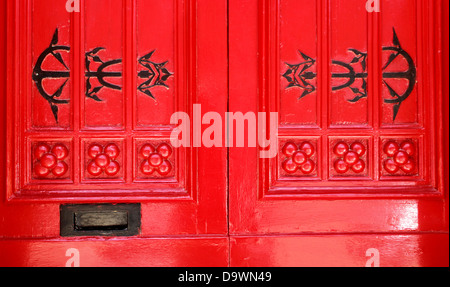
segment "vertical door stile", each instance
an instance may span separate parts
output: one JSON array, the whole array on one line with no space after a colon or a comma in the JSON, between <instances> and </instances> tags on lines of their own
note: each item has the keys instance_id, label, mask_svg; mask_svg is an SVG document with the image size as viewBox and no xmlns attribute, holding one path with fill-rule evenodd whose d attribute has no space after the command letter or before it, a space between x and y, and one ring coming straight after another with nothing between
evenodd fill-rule
<instances>
[{"instance_id":1,"label":"vertical door stile","mask_svg":"<svg viewBox=\"0 0 450 287\"><path fill-rule=\"evenodd\" d=\"M124 10L124 57L124 77L125 119L126 149L129 153L134 153L133 140L133 128L134 122L133 122L135 107L134 97L136 96L134 88L136 84L136 68L135 59L137 59L136 54L136 13L135 15L136 4L136 0L125 0L123 8ZM126 180L129 185L133 182L133 166L136 166L134 157L127 156L126 165Z\"/></svg>"},{"instance_id":2,"label":"vertical door stile","mask_svg":"<svg viewBox=\"0 0 450 287\"><path fill-rule=\"evenodd\" d=\"M371 162L375 163L379 162L379 148L380 144L379 139L380 117L381 88L382 80L382 71L381 62L382 58L380 53L382 49L380 39L381 35L380 30L380 19L381 17L379 13L369 14L369 33L368 70L370 74L368 78L368 91L370 111L373 132L374 136L372 140L373 142L373 152L371 158L370 157ZM374 180L379 180L379 173L380 175L379 165L374 164L373 171L373 176Z\"/></svg>"},{"instance_id":3,"label":"vertical door stile","mask_svg":"<svg viewBox=\"0 0 450 287\"><path fill-rule=\"evenodd\" d=\"M74 156L73 172L74 184L80 184L81 180L81 173L84 167L79 164L76 164L77 160L81 158L81 154L82 152L80 142L81 119L80 115L82 115L82 107L81 102L84 97L84 72L85 68L84 57L84 43L85 39L84 34L84 4L85 0L80 0L80 13L72 13L71 17L72 21L72 46L73 72L72 76L73 82L73 86L72 90L73 100L72 104L74 129L73 138L73 158Z\"/></svg>"},{"instance_id":4,"label":"vertical door stile","mask_svg":"<svg viewBox=\"0 0 450 287\"><path fill-rule=\"evenodd\" d=\"M318 87L317 92L321 110L318 116L321 125L318 133L321 137L320 142L321 149L320 153L323 155L328 155L328 141L326 133L330 124L330 103L329 96L331 92L331 85L330 66L331 62L330 58L331 42L331 36L329 32L331 30L330 9L330 0L316 0L318 12L317 22L318 54L317 52L318 57L317 61L318 65ZM323 179L328 177L328 170L326 169L319 168L319 176ZM317 161L319 166L326 166L328 161L327 157L323 156L321 160Z\"/></svg>"}]
</instances>

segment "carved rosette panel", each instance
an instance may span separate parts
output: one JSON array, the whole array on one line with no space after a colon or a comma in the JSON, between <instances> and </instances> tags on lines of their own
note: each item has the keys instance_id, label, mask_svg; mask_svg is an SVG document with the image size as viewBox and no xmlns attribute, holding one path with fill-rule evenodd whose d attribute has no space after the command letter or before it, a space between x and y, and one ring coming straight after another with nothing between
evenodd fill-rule
<instances>
[{"instance_id":1,"label":"carved rosette panel","mask_svg":"<svg viewBox=\"0 0 450 287\"><path fill-rule=\"evenodd\" d=\"M317 142L314 140L291 140L293 141L288 141L282 144L281 153L281 172L283 176L308 177L314 177L318 175L317 168Z\"/></svg>"},{"instance_id":2,"label":"carved rosette panel","mask_svg":"<svg viewBox=\"0 0 450 287\"><path fill-rule=\"evenodd\" d=\"M168 141L155 141L150 140L146 141L144 140L136 142L136 160L135 175L137 180L156 179L161 179L174 177L175 172L174 149Z\"/></svg>"},{"instance_id":3,"label":"carved rosette panel","mask_svg":"<svg viewBox=\"0 0 450 287\"><path fill-rule=\"evenodd\" d=\"M386 139L382 140L381 145L381 172L382 176L418 176L418 158L419 160L418 139L404 139Z\"/></svg>"},{"instance_id":4,"label":"carved rosette panel","mask_svg":"<svg viewBox=\"0 0 450 287\"><path fill-rule=\"evenodd\" d=\"M330 177L339 177L358 176L356 177L368 176L368 170L369 164L368 160L369 148L368 140L342 139L336 139L331 141L330 148Z\"/></svg>"},{"instance_id":5,"label":"carved rosette panel","mask_svg":"<svg viewBox=\"0 0 450 287\"><path fill-rule=\"evenodd\" d=\"M39 180L58 180L70 178L71 153L70 144L65 142L37 142L32 144L32 178Z\"/></svg>"},{"instance_id":6,"label":"carved rosette panel","mask_svg":"<svg viewBox=\"0 0 450 287\"><path fill-rule=\"evenodd\" d=\"M122 141L119 140L103 141L91 139L84 142L84 149L85 153L84 158L84 180L123 180L124 176L123 168L124 170L123 150L124 150Z\"/></svg>"}]
</instances>

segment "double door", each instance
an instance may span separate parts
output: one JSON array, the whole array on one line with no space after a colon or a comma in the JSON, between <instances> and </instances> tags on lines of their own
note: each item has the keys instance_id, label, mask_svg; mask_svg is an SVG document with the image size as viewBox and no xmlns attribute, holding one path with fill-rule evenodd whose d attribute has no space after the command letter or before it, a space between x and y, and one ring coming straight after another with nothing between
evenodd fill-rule
<instances>
[{"instance_id":1,"label":"double door","mask_svg":"<svg viewBox=\"0 0 450 287\"><path fill-rule=\"evenodd\" d=\"M2 199L0 205L0 266L425 266L448 265L448 180L445 176L448 140L444 119L448 117L448 90L442 80L447 73L448 39L442 36L448 2L420 0L380 1L381 12L370 12L364 0L226 0L83 0L77 1L9 0L3 5L2 64L2 106L5 116L1 120Z\"/></svg>"}]
</instances>

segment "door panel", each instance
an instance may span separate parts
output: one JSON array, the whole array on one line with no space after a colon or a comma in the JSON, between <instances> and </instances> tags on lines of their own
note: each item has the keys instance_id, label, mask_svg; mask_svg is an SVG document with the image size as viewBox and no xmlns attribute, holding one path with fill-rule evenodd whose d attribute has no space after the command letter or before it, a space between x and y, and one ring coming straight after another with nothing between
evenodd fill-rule
<instances>
[{"instance_id":1,"label":"door panel","mask_svg":"<svg viewBox=\"0 0 450 287\"><path fill-rule=\"evenodd\" d=\"M127 46L124 18L125 14L123 10L126 1L120 0L109 1L101 0L99 1L85 1L81 18L81 28L80 35L84 41L81 50L85 53L84 62L85 77L81 79L85 83L84 92L85 96L81 102L81 120L82 124L81 129L91 130L122 130L126 127L125 116L124 80L122 76L124 73L124 50ZM98 70L110 74L104 78L95 74ZM107 21L107 19L116 19L113 21Z\"/></svg>"},{"instance_id":2,"label":"door panel","mask_svg":"<svg viewBox=\"0 0 450 287\"><path fill-rule=\"evenodd\" d=\"M3 184L0 203L0 266L77 266L107 266L448 266L448 145L448 22L448 2L421 0L381 0L382 13L366 13L365 1L355 0L81 0L80 13L67 13L64 0L10 0L0 6L4 21L0 21L0 67L0 85L4 90L0 105L5 116L0 118L0 169ZM278 148L278 154L272 159L260 159L260 147L191 147L174 148L170 139L178 124L171 119L174 112L185 112L195 126L194 104L201 104L202 113L278 112L277 140L270 142ZM80 204L101 207L105 204L140 203L141 226L137 237L62 237L61 232L61 205ZM79 218L74 212L74 227ZM267 130L271 129L267 113Z\"/></svg>"},{"instance_id":3,"label":"door panel","mask_svg":"<svg viewBox=\"0 0 450 287\"><path fill-rule=\"evenodd\" d=\"M28 86L26 97L29 104L26 111L29 116L27 124L30 129L58 129L73 130L73 122L71 116L73 109L73 95L69 92L73 87L73 83L67 73L74 66L73 59L69 53L70 49L69 47L73 46L73 40L70 36L73 32L70 14L66 12L64 6L57 7L53 10L48 8L52 1L34 1L28 4L34 12L34 16L30 18L29 28L32 32L26 35L23 29L16 39L17 44L27 41L34 44L28 46L27 50L23 51L25 54L22 64L23 73L30 77L32 68L29 64L30 62L37 63L43 51L48 48L50 39L46 42L41 40L47 38L54 33L56 27L60 27L60 34L58 38L59 54L64 64L60 63L57 59L52 59L42 64L45 69L66 72L65 76L52 83L45 83L45 88L53 95L64 82L67 87L60 93L59 100L69 102L60 107L60 118L57 126L53 114L46 112L48 108L48 102L42 97L37 89L30 89L32 85Z\"/></svg>"},{"instance_id":4,"label":"door panel","mask_svg":"<svg viewBox=\"0 0 450 287\"><path fill-rule=\"evenodd\" d=\"M361 56L354 68L356 73L361 74L367 72L367 60L366 56L369 44L369 29L368 14L365 10L365 5L361 5L361 1L356 0L352 1L343 1L337 0L328 2L330 11L329 16L330 20L327 24L329 28L329 59L333 60L335 64L327 67L329 72L336 75L347 72L346 68L337 63L352 63L357 56ZM329 84L323 88L326 94L330 93L329 86L333 87L332 88L333 92L332 97L323 98L323 104L329 106L328 117L328 123L329 127L369 127L373 125L369 119L369 104L367 100L354 100L357 96L364 97L367 92L364 86L364 80L366 84L368 79L364 77L355 79L355 83L350 87L353 89L358 89L358 93L354 94L344 89L333 89L342 85L346 84L348 79L344 78L336 78L332 77ZM349 48L356 49L352 53ZM350 100L353 104L348 104ZM356 25L351 23L359 23ZM354 54L359 52L362 54Z\"/></svg>"},{"instance_id":5,"label":"door panel","mask_svg":"<svg viewBox=\"0 0 450 287\"><path fill-rule=\"evenodd\" d=\"M312 2L307 5L302 1L293 0L291 1L280 1L280 11L283 15L283 19L280 23L280 40L287 44L280 47L280 58L285 59L290 62L295 62L298 58L300 46L304 46L302 52L317 60L317 35L318 31L317 22L317 2ZM294 89L280 89L280 95L284 100L279 103L280 124L288 126L293 126L298 125L316 127L320 126L320 100L316 97L304 97L303 104L306 110L311 111L308 113L298 113L295 108L299 95ZM311 66L311 73L317 73L317 66ZM311 84L317 86L317 79L311 79ZM296 33L299 37L292 38Z\"/></svg>"},{"instance_id":6,"label":"door panel","mask_svg":"<svg viewBox=\"0 0 450 287\"><path fill-rule=\"evenodd\" d=\"M279 258L269 261L284 251L272 253L264 243L272 241L267 235L280 237L279 246L292 235L310 234L323 237L325 244L332 244L335 235L353 233L377 234L419 232L448 232L448 222L446 218L447 187L443 182L445 171L439 162L443 155L442 139L449 135L439 132L442 122L442 94L440 90L441 65L439 37L433 32L440 27L440 4L435 1L382 1L383 13L367 13L363 1L331 1L327 0L307 1L238 1L230 0L230 112L278 112L278 155L272 159L259 159L259 148L230 149L230 226L232 242L231 259L238 265L259 265L308 264L301 257L304 252L292 253L299 259L291 261ZM334 265L331 257L323 257L323 261L310 261L312 265ZM449 242L437 234L435 240L442 248ZM422 262L418 252L415 265L433 265L433 262ZM246 82L239 76L243 66L246 71ZM293 244L304 244L302 237L295 238ZM270 253L266 259L256 260L258 256ZM448 255L442 255L436 262L444 262ZM239 246L243 242L249 242L249 248ZM357 261L349 260L349 265L358 265ZM311 254L321 251L313 247Z\"/></svg>"},{"instance_id":7,"label":"door panel","mask_svg":"<svg viewBox=\"0 0 450 287\"><path fill-rule=\"evenodd\" d=\"M211 254L222 254L228 250L222 239L211 239L210 243L205 236L227 237L226 148L211 150L187 147L175 148L171 141L171 133L179 123L170 121L175 111L186 112L192 119L192 104L201 103L204 109L224 114L227 107L227 54L226 1L142 1L136 0L80 1L80 13L68 13L65 7L67 1L16 0L7 2L1 11L6 11L8 44L3 55L8 54L6 81L6 97L2 98L2 110L8 108L6 122L2 122L2 139L8 143L5 170L7 181L2 193L0 235L1 240L27 238L60 239L60 204L142 203L142 221L140 234L133 239L197 235L200 241L193 246L209 245ZM52 247L54 240L44 244L29 244L30 250L44 250ZM227 257L219 256L213 265L227 265ZM39 265L53 264L56 260L46 264L45 258L35 258L33 262ZM140 240L130 240L131 246L136 245L136 254L142 247ZM185 265L186 260L174 258L172 262L160 263ZM157 240L148 240L149 248L158 248ZM174 249L174 256L183 256L181 249ZM30 264L20 259L13 265ZM2 253L10 243L2 242ZM102 264L91 257L88 262ZM215 82L210 81L210 74L215 74ZM113 248L105 248L105 253L113 252ZM156 259L148 265L158 264ZM216 16L210 18L211 10Z\"/></svg>"},{"instance_id":8,"label":"door panel","mask_svg":"<svg viewBox=\"0 0 450 287\"><path fill-rule=\"evenodd\" d=\"M153 92L151 93L155 98L160 90L168 95L160 95L157 101L151 97L135 97L137 110L134 116L133 122L136 129L144 129L149 128L153 125L170 125L170 118L173 113L177 111L178 106L184 104L174 100L178 89L181 92L187 88L179 80L175 86L176 77L170 75L176 67L181 70L186 64L186 60L182 53L177 53L176 49L177 37L171 37L168 35L183 35L183 31L177 27L177 20L174 14L170 12L177 8L176 2L172 1L166 2L154 0L150 1L141 0L136 2L137 23L136 42L139 59L152 52L150 60L155 64L163 64L169 73L165 74L166 79L163 83L159 84L156 78L148 84L145 83L149 80L145 77L145 67L141 64L137 65L138 76L136 79L137 83L141 88L140 92ZM158 109L158 113L148 113L148 106ZM166 63L164 62L170 59L176 59L177 67L173 60ZM150 51L146 50L151 46L155 46L154 50ZM153 90L145 89L150 86L154 86ZM174 89L166 88L172 86Z\"/></svg>"}]
</instances>

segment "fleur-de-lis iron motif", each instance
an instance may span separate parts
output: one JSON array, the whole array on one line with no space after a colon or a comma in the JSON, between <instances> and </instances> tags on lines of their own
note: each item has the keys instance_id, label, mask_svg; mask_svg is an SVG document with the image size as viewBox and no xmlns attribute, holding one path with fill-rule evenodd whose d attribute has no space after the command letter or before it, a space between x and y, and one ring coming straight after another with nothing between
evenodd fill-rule
<instances>
[{"instance_id":1,"label":"fleur-de-lis iron motif","mask_svg":"<svg viewBox=\"0 0 450 287\"><path fill-rule=\"evenodd\" d=\"M49 103L56 122L58 122L59 105L65 104L69 104L70 99L59 99L71 76L69 68L62 57L61 52L70 52L70 46L58 45L59 39L58 27L54 34L49 47L41 53L36 62L33 72L32 78L40 95ZM117 90L122 90L120 86L107 81L106 78L121 78L123 75L121 71L111 71L107 69L122 63L122 59L116 59L104 62L98 54L102 51L107 49L101 47L97 47L85 54L85 67L86 87L85 96L90 99L100 102L104 101L98 95L100 91L106 88ZM161 63L156 63L150 60L155 50L139 59L139 64L147 69L139 72L138 77L147 81L139 85L138 90L155 100L156 99L150 90L155 87L162 86L169 88L166 82L173 74L168 71L166 67L168 61ZM50 94L44 89L43 82L47 79L65 79L64 82L54 94ZM44 63L49 56L53 56L57 61L63 65L64 70L58 71L48 71L43 69ZM94 87L91 81L93 79L97 79L99 86ZM93 63L97 63L95 70L92 69Z\"/></svg>"},{"instance_id":2,"label":"fleur-de-lis iron motif","mask_svg":"<svg viewBox=\"0 0 450 287\"><path fill-rule=\"evenodd\" d=\"M166 67L168 61L161 63L156 63L150 60L155 52L155 50L142 57L138 61L141 66L146 68L148 70L143 70L138 73L138 77L146 81L139 85L138 90L143 93L147 95L153 99L156 99L153 95L150 90L157 86L162 86L168 88L170 87L165 83L173 74L168 71Z\"/></svg>"},{"instance_id":3,"label":"fleur-de-lis iron motif","mask_svg":"<svg viewBox=\"0 0 450 287\"><path fill-rule=\"evenodd\" d=\"M316 60L315 60L303 53L299 49L298 53L302 56L305 61L298 64L290 64L286 63L289 68L283 76L289 83L288 88L294 87L298 87L304 90L302 94L299 98L299 100L310 94L316 91L316 87L308 81L316 78L317 74L308 70L316 64Z\"/></svg>"},{"instance_id":4,"label":"fleur-de-lis iron motif","mask_svg":"<svg viewBox=\"0 0 450 287\"><path fill-rule=\"evenodd\" d=\"M393 104L394 116L395 121L402 104L412 93L416 85L417 73L414 61L410 55L403 49L401 45L395 29L393 29L393 46L387 47L383 47L383 52L391 52L387 62L383 67L383 71L382 75L384 84L387 88L392 98L383 101L388 104ZM332 73L331 77L334 79L347 79L345 83L338 86L333 86L331 91L336 91L346 89L350 89L356 97L347 101L355 103L367 97L367 80L368 76L367 67L367 53L359 51L356 49L349 49L355 56L350 63L334 60L331 63L347 70L343 73ZM314 93L317 89L310 81L317 78L317 74L308 70L316 64L316 60L299 51L300 56L305 60L298 64L292 64L286 63L289 69L282 75L288 82L287 88L291 88L295 87L300 88L304 91L299 98L299 100L310 94ZM387 79L406 79L408 82L408 87L404 93L399 93L388 84ZM408 71L389 71L390 66L398 57L402 57L408 64ZM357 73L353 65L359 63L363 71ZM362 79L362 84L360 88L355 85L356 80Z\"/></svg>"}]
</instances>

